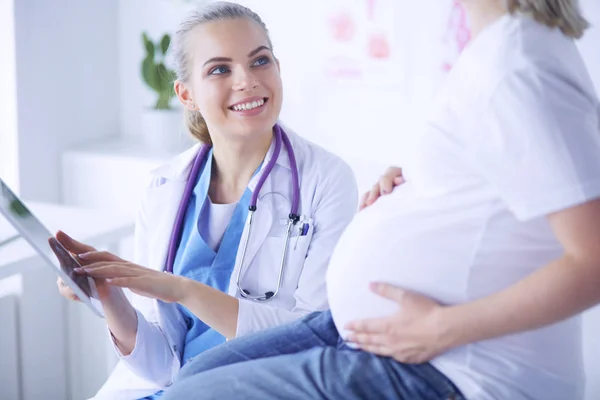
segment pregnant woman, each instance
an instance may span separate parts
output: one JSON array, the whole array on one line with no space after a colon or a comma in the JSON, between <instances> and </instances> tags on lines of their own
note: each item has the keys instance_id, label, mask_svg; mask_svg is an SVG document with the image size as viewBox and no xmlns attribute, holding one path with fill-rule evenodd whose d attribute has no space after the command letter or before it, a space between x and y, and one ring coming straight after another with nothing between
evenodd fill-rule
<instances>
[{"instance_id":1,"label":"pregnant woman","mask_svg":"<svg viewBox=\"0 0 600 400\"><path fill-rule=\"evenodd\" d=\"M573 39L582 36L587 25L574 0L463 0L473 31L473 38L447 77L422 136L416 162L403 165L406 183L359 213L344 232L332 256L328 272L328 295L331 312L314 313L299 321L217 347L182 370L182 378L167 391L165 399L193 398L195 392L214 399L364 399L575 400L583 398L583 372L579 313L600 302L600 134L598 99Z\"/></svg>"}]
</instances>

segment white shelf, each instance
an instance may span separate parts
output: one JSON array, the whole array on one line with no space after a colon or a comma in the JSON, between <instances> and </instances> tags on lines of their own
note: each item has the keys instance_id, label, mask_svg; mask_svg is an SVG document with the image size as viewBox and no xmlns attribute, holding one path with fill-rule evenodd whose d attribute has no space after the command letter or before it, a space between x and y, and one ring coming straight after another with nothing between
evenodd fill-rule
<instances>
[{"instance_id":1,"label":"white shelf","mask_svg":"<svg viewBox=\"0 0 600 400\"><path fill-rule=\"evenodd\" d=\"M62 182L62 199L65 204L106 209L124 213L133 217L136 212L143 191L147 184L152 170L175 156L178 151L165 151L149 147L144 144L141 137L115 136L78 145L66 150L61 156Z\"/></svg>"},{"instance_id":2,"label":"white shelf","mask_svg":"<svg viewBox=\"0 0 600 400\"><path fill-rule=\"evenodd\" d=\"M66 153L97 156L116 157L122 157L132 159L138 159L143 161L156 162L161 163L176 155L178 151L165 151L161 149L154 149L144 144L141 137L131 136L111 136L111 137L100 139L75 146L67 150Z\"/></svg>"}]
</instances>

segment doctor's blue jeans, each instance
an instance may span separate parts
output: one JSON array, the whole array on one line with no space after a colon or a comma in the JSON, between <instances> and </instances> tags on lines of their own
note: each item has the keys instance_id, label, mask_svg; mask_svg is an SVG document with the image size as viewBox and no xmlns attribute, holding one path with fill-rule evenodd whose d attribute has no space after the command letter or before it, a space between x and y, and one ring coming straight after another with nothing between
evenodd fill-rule
<instances>
[{"instance_id":1,"label":"doctor's blue jeans","mask_svg":"<svg viewBox=\"0 0 600 400\"><path fill-rule=\"evenodd\" d=\"M313 313L292 323L235 339L202 353L183 367L176 382L164 392L164 400L189 399L246 399L250 400L283 399L371 399L436 400L464 400L458 389L442 374L429 363L416 365L402 364L390 358L382 357L347 347L340 338L329 311Z\"/></svg>"}]
</instances>

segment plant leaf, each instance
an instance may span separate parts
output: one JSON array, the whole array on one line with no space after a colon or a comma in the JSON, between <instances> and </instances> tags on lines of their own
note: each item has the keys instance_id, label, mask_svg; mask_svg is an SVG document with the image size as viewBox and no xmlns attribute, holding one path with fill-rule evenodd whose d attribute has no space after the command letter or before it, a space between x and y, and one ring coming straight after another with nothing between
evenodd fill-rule
<instances>
[{"instance_id":1,"label":"plant leaf","mask_svg":"<svg viewBox=\"0 0 600 400\"><path fill-rule=\"evenodd\" d=\"M155 106L155 109L160 110L167 110L171 108L170 106L170 102L171 98L170 96L165 95L165 93L161 93L159 97Z\"/></svg>"},{"instance_id":2,"label":"plant leaf","mask_svg":"<svg viewBox=\"0 0 600 400\"><path fill-rule=\"evenodd\" d=\"M156 64L154 62L154 58L146 57L142 64L142 75L144 80L148 86L152 89L157 92L161 91L160 81L160 77L158 73L158 69Z\"/></svg>"},{"instance_id":3,"label":"plant leaf","mask_svg":"<svg viewBox=\"0 0 600 400\"><path fill-rule=\"evenodd\" d=\"M174 73L172 70L168 70L162 62L157 65L157 72L159 76L160 91L160 95L165 97L170 100L173 96L174 92L173 84L174 80Z\"/></svg>"},{"instance_id":4,"label":"plant leaf","mask_svg":"<svg viewBox=\"0 0 600 400\"><path fill-rule=\"evenodd\" d=\"M142 36L147 55L147 57L152 58L152 60L155 56L155 48L154 44L149 38L146 32L144 32Z\"/></svg>"},{"instance_id":5,"label":"plant leaf","mask_svg":"<svg viewBox=\"0 0 600 400\"><path fill-rule=\"evenodd\" d=\"M160 44L162 53L165 54L166 54L169 48L171 41L170 35L166 34L162 37Z\"/></svg>"}]
</instances>

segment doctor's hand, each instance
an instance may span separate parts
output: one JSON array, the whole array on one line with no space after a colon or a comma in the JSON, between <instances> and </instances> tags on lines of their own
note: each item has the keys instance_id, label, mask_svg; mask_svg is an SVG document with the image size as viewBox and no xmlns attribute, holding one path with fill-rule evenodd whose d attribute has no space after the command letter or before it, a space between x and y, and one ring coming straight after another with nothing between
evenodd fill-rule
<instances>
[{"instance_id":1,"label":"doctor's hand","mask_svg":"<svg viewBox=\"0 0 600 400\"><path fill-rule=\"evenodd\" d=\"M384 283L371 284L371 290L377 294L398 303L400 307L399 311L389 317L369 319L350 322L345 328L351 332L346 340L357 345L362 350L382 356L392 357L400 362L410 364L417 364L426 362L447 350L447 332L443 326L441 316L445 307L425 296Z\"/></svg>"},{"instance_id":2,"label":"doctor's hand","mask_svg":"<svg viewBox=\"0 0 600 400\"><path fill-rule=\"evenodd\" d=\"M78 255L87 262L83 268L76 270L76 273L84 274L94 278L104 280L109 286L116 287L124 287L139 295L147 297L161 300L165 302L178 302L184 293L182 289L182 283L186 278L180 276L162 272L148 268L120 259L115 261L105 260L105 256L100 252L92 252Z\"/></svg>"},{"instance_id":3,"label":"doctor's hand","mask_svg":"<svg viewBox=\"0 0 600 400\"><path fill-rule=\"evenodd\" d=\"M374 186L362 196L360 203L359 210L361 210L373 204L380 196L392 193L394 187L398 186L404 183L405 181L402 174L402 169L398 167L389 167Z\"/></svg>"},{"instance_id":4,"label":"doctor's hand","mask_svg":"<svg viewBox=\"0 0 600 400\"><path fill-rule=\"evenodd\" d=\"M91 246L90 246L77 241L62 231L58 231L55 237L63 246L69 252L78 260L80 264L84 265L88 263L77 255L90 252L94 252L97 250ZM59 277L57 279L57 284L60 294L69 300L80 301L80 300L66 283ZM109 297L111 289L103 280L95 280L96 286L100 300L103 300ZM120 258L109 253L105 253L107 259L115 260Z\"/></svg>"}]
</instances>

